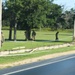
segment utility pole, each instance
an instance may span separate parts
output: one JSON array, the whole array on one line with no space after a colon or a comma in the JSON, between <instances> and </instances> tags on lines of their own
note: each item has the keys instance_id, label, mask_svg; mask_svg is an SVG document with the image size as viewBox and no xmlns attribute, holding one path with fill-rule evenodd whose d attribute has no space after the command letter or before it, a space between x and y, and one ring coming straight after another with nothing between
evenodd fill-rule
<instances>
[{"instance_id":1,"label":"utility pole","mask_svg":"<svg viewBox=\"0 0 75 75\"><path fill-rule=\"evenodd\" d=\"M1 47L1 33L2 21L2 0L0 0L0 49Z\"/></svg>"}]
</instances>

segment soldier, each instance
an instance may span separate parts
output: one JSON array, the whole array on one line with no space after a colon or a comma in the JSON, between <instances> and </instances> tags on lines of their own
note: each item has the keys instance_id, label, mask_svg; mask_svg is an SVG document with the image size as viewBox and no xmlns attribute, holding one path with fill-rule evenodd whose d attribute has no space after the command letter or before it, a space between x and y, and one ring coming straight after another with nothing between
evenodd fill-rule
<instances>
[{"instance_id":1,"label":"soldier","mask_svg":"<svg viewBox=\"0 0 75 75\"><path fill-rule=\"evenodd\" d=\"M32 36L32 40L35 40L36 33L33 29Z\"/></svg>"},{"instance_id":2,"label":"soldier","mask_svg":"<svg viewBox=\"0 0 75 75\"><path fill-rule=\"evenodd\" d=\"M1 47L4 41L4 36L2 31L1 34Z\"/></svg>"}]
</instances>

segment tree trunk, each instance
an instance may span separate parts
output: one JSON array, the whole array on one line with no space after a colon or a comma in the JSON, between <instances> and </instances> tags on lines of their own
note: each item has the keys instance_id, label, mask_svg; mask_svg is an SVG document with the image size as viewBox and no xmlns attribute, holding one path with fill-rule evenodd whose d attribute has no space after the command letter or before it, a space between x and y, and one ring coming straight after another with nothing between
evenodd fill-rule
<instances>
[{"instance_id":1,"label":"tree trunk","mask_svg":"<svg viewBox=\"0 0 75 75\"><path fill-rule=\"evenodd\" d=\"M13 24L12 26L12 21L10 21L10 25L9 36L9 40L12 40L12 28Z\"/></svg>"},{"instance_id":2,"label":"tree trunk","mask_svg":"<svg viewBox=\"0 0 75 75\"><path fill-rule=\"evenodd\" d=\"M26 31L26 40L31 40L31 35L30 37L31 33L31 29L27 30Z\"/></svg>"},{"instance_id":3,"label":"tree trunk","mask_svg":"<svg viewBox=\"0 0 75 75\"><path fill-rule=\"evenodd\" d=\"M15 22L14 31L14 41L16 41L16 32L17 26L17 22Z\"/></svg>"}]
</instances>

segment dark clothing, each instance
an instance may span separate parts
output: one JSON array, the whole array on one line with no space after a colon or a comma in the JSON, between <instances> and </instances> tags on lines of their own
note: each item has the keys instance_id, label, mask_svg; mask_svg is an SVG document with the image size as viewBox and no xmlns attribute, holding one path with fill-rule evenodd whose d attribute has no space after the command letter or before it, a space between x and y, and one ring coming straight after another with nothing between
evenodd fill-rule
<instances>
[{"instance_id":1,"label":"dark clothing","mask_svg":"<svg viewBox=\"0 0 75 75\"><path fill-rule=\"evenodd\" d=\"M35 40L36 33L33 29L32 36L32 40Z\"/></svg>"},{"instance_id":2,"label":"dark clothing","mask_svg":"<svg viewBox=\"0 0 75 75\"><path fill-rule=\"evenodd\" d=\"M55 34L56 38L55 40L58 41L58 33L60 32L56 32L56 36Z\"/></svg>"}]
</instances>

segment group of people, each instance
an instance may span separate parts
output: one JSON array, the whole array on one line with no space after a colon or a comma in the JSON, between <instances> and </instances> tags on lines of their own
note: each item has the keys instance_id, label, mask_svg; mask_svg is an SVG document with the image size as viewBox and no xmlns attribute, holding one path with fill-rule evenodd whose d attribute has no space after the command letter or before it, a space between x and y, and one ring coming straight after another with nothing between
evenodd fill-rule
<instances>
[{"instance_id":1,"label":"group of people","mask_svg":"<svg viewBox=\"0 0 75 75\"><path fill-rule=\"evenodd\" d=\"M59 41L59 40L58 36L59 32L58 30L55 35L55 41ZM33 29L32 36L32 40L35 40L36 33Z\"/></svg>"},{"instance_id":2,"label":"group of people","mask_svg":"<svg viewBox=\"0 0 75 75\"><path fill-rule=\"evenodd\" d=\"M58 30L55 35L55 41L59 41L59 40L58 36L59 32ZM36 33L33 29L32 36L32 40L35 40Z\"/></svg>"},{"instance_id":3,"label":"group of people","mask_svg":"<svg viewBox=\"0 0 75 75\"><path fill-rule=\"evenodd\" d=\"M32 39L34 42L36 34L36 33L33 29L32 34ZM1 47L4 41L4 36L2 31L1 34ZM59 40L58 36L59 32L57 31L55 35L55 41L58 41ZM27 32L25 32L25 36L26 38L24 39L27 39Z\"/></svg>"},{"instance_id":4,"label":"group of people","mask_svg":"<svg viewBox=\"0 0 75 75\"><path fill-rule=\"evenodd\" d=\"M36 33L33 29L32 34L32 38L30 39L34 41L35 39ZM55 41L58 41L59 40L58 36L59 32L57 31L55 35ZM28 34L29 33L25 32L25 38L26 36L25 40L27 40L28 36Z\"/></svg>"}]
</instances>

